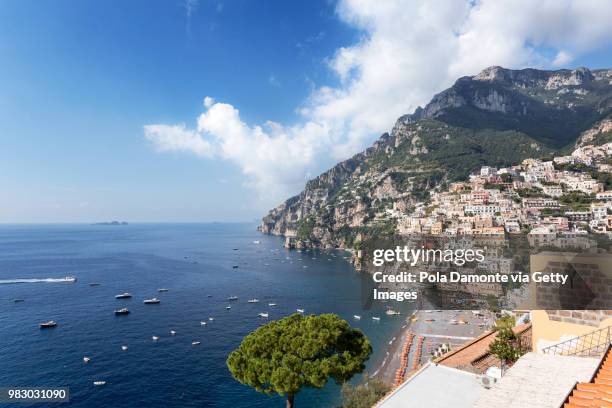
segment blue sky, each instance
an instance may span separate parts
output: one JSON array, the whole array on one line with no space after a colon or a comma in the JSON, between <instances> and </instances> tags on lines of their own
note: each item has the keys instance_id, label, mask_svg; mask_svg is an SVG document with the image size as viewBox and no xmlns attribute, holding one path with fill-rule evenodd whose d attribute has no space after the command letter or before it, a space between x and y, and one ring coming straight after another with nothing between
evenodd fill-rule
<instances>
[{"instance_id":1,"label":"blue sky","mask_svg":"<svg viewBox=\"0 0 612 408\"><path fill-rule=\"evenodd\" d=\"M418 2L399 4L400 8L381 11L348 1L338 4L331 1L64 1L10 1L0 7L0 222L85 222L115 219L134 221L253 221L327 167L368 145L379 133L392 127L394 118L421 104L460 74L475 73L494 62L504 65L554 67L559 62L566 66L612 67L609 31L573 28L582 43L557 32L552 21L548 31L533 32L527 29L519 37L520 47L504 44L479 60L462 54L469 39L458 45L453 60L439 60L447 53L444 36L492 30L477 13L498 12L466 5L458 11L453 3L433 17ZM166 144L176 133L164 134L164 128L145 138L146 125L176 126L183 124L186 133ZM404 24L393 31L392 16L423 11L422 23ZM237 135L222 126L233 120L241 129ZM206 149L194 152L193 140L206 140ZM214 97L215 105L202 106L205 96ZM407 22L421 21L413 14L406 14ZM429 44L416 39L426 31ZM393 53L382 53L388 43Z\"/></svg>"}]
</instances>

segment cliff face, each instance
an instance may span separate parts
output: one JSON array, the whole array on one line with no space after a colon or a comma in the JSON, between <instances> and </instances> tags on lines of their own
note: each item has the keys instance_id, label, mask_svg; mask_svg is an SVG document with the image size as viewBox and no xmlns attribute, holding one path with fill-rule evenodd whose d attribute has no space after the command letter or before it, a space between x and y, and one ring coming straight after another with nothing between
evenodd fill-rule
<instances>
[{"instance_id":1,"label":"cliff face","mask_svg":"<svg viewBox=\"0 0 612 408\"><path fill-rule=\"evenodd\" d=\"M410 212L427 200L431 190L445 188L448 182L464 179L475 169L483 165L504 166L514 164L528 157L539 157L575 143L581 134L612 115L612 70L589 70L585 68L574 70L544 71L532 69L518 70L490 67L475 76L461 78L450 88L434 96L426 106L399 118L390 133L385 133L368 149L337 165L307 183L303 191L272 210L263 219L259 230L265 233L295 237L302 245L321 247L354 247L362 235L385 234L395 231L394 214Z\"/></svg>"}]
</instances>

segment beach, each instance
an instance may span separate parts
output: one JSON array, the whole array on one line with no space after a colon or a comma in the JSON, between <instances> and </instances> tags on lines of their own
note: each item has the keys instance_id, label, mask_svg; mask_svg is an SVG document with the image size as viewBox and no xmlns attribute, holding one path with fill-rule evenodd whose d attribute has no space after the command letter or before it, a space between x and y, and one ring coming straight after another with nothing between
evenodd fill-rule
<instances>
[{"instance_id":1,"label":"beach","mask_svg":"<svg viewBox=\"0 0 612 408\"><path fill-rule=\"evenodd\" d=\"M402 379L407 378L408 374L431 359L434 352L443 344L449 344L451 349L471 340L492 327L495 320L494 316L490 311L432 310L417 310L410 316L397 316L404 319L404 323L390 341L384 358L377 365L371 377L392 385L397 381L398 370L402 368L403 374Z\"/></svg>"}]
</instances>

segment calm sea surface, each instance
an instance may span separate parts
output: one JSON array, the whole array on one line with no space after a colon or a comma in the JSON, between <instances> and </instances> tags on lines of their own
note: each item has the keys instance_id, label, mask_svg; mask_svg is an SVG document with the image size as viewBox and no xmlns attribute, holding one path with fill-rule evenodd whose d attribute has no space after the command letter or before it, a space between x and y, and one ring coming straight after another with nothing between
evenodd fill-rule
<instances>
[{"instance_id":1,"label":"calm sea surface","mask_svg":"<svg viewBox=\"0 0 612 408\"><path fill-rule=\"evenodd\" d=\"M368 363L368 371L373 372L386 351L387 344L401 324L400 319L386 316L381 308L364 311L362 307L362 279L344 258L348 254L340 251L290 251L283 249L281 238L262 235L250 224L136 224L125 226L57 225L0 226L0 386L70 386L71 403L55 405L79 408L112 407L284 407L284 397L262 395L233 380L225 364L228 353L238 346L243 336L265 322L257 313L269 312L270 319L277 319L303 308L308 313L335 312L363 330L373 343L374 354ZM339 386L330 383L323 389L305 389L296 396L296 405L303 407L336 407L340 400ZM76 276L77 283L6 283L14 279L60 278L67 275ZM58 321L56 329L40 330L37 324L50 320ZM160 305L144 305L141 300L155 296L161 299ZM115 316L113 310L127 306L131 312L128 316ZM230 295L240 296L229 311L225 310ZM114 295L130 291L132 299L116 300ZM95 380L107 381L103 388L92 385ZM249 304L247 298L259 298L261 303ZM90 364L83 364L84 355L91 358ZM381 316L381 322L372 321L371 316ZM363 315L360 321L352 319L354 314ZM158 293L157 288L169 288L168 292ZM207 326L200 326L200 320L208 320ZM192 347L192 341L201 341L201 345ZM51 406L47 404L30 405L18 404L22 406ZM130 347L122 352L121 345ZM13 299L25 299L16 304Z\"/></svg>"}]
</instances>

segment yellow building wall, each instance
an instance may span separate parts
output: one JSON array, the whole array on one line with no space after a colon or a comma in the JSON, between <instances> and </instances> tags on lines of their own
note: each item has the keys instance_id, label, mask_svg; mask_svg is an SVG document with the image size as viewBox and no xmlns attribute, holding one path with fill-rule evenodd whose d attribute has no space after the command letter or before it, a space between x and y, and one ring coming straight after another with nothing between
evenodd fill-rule
<instances>
[{"instance_id":1,"label":"yellow building wall","mask_svg":"<svg viewBox=\"0 0 612 408\"><path fill-rule=\"evenodd\" d=\"M612 325L612 318L608 318L600 322L598 327L587 325L583 325L572 323L562 322L551 320L545 310L531 310L532 332L532 346L534 350L539 352L542 348L562 342L576 337Z\"/></svg>"}]
</instances>

